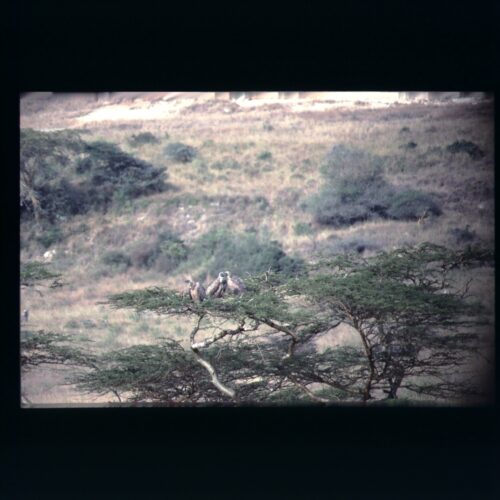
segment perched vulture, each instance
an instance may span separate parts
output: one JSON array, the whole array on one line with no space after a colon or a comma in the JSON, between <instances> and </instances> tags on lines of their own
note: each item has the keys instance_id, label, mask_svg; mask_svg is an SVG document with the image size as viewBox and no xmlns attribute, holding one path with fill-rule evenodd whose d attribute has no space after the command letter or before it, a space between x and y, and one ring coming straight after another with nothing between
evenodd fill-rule
<instances>
[{"instance_id":1,"label":"perched vulture","mask_svg":"<svg viewBox=\"0 0 500 500\"><path fill-rule=\"evenodd\" d=\"M22 315L22 317L24 322L28 322L29 314L29 313L28 309L24 309Z\"/></svg>"},{"instance_id":2,"label":"perched vulture","mask_svg":"<svg viewBox=\"0 0 500 500\"><path fill-rule=\"evenodd\" d=\"M226 271L227 281L227 287L229 291L236 295L244 293L246 289L245 285L241 278L237 276L233 275L228 271Z\"/></svg>"},{"instance_id":3,"label":"perched vulture","mask_svg":"<svg viewBox=\"0 0 500 500\"><path fill-rule=\"evenodd\" d=\"M206 293L204 287L199 282L195 282L191 279L190 279L186 281L189 283L189 294L193 302L201 302L206 299Z\"/></svg>"},{"instance_id":4,"label":"perched vulture","mask_svg":"<svg viewBox=\"0 0 500 500\"><path fill-rule=\"evenodd\" d=\"M225 272L220 272L218 276L208 287L206 292L207 296L211 297L218 298L222 297L226 291L227 285L227 276Z\"/></svg>"}]
</instances>

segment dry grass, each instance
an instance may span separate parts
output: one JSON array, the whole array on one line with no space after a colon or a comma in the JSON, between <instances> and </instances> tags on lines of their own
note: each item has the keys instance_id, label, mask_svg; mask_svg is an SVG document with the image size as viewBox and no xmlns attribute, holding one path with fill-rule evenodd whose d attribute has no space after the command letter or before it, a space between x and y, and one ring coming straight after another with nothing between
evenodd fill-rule
<instances>
[{"instance_id":1,"label":"dry grass","mask_svg":"<svg viewBox=\"0 0 500 500\"><path fill-rule=\"evenodd\" d=\"M103 121L85 124L85 140L105 140L118 143L124 150L167 169L170 183L177 189L134 201L127 207L122 207L105 214L89 214L61 222L60 226L66 237L53 246L57 251L52 263L53 270L63 272L68 285L60 290L45 291L43 297L31 291L22 291L21 306L30 308L30 327L82 335L93 340L97 349L108 349L153 342L162 335L185 339L190 325L186 322L155 316L139 316L129 311L115 311L99 304L111 293L154 285L182 289L182 277L130 269L127 273L109 277L98 275L97 265L105 251L120 249L135 242L148 241L164 228L173 229L188 244L213 227L222 225L234 231L266 228L272 238L281 241L286 252L309 258L313 251L350 239L367 241L380 250L427 241L453 246L457 244L449 230L469 225L482 241L493 244L493 183L493 118L491 106L465 104L444 106L420 105L396 106L384 109L333 110L292 112L289 107L264 106L227 113L222 105L204 105L166 114L159 119L129 122ZM317 225L300 205L318 190L322 183L320 168L326 154L335 143L393 158L388 163L386 174L391 183L436 193L443 208L443 216L422 222L371 221L343 229L334 229ZM23 379L23 386L34 402L72 402L91 401L65 387L56 389L58 378L41 369ZM81 124L62 110L44 109L21 118L21 126L39 128L46 126L81 128ZM197 159L189 164L173 163L164 156L163 149L170 142L183 142L198 149ZM446 153L445 146L461 139L473 140L487 155L476 162L464 154ZM224 202L223 196L265 197L270 206L266 211L252 205L240 209L236 202ZM476 290L486 304L495 295L491 272L477 280ZM152 132L161 142L132 148L126 140L139 132ZM21 260L43 260L44 248L30 239L22 251ZM320 348L350 337L348 333L333 333L317 342ZM215 168L214 164L227 159L237 160L239 168ZM310 224L311 234L295 234L296 223ZM400 148L412 140L418 147L408 151ZM34 229L27 224L20 229L25 237ZM258 159L261 152L270 152L270 159ZM94 326L84 326L85 320L90 320ZM263 124L270 124L274 129L268 130ZM86 231L77 231L83 223Z\"/></svg>"}]
</instances>

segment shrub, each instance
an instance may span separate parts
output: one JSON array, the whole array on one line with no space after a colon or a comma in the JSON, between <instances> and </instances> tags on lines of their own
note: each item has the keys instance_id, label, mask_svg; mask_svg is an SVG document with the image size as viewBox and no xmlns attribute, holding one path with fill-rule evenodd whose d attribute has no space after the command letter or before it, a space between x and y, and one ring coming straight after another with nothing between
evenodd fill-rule
<instances>
[{"instance_id":1,"label":"shrub","mask_svg":"<svg viewBox=\"0 0 500 500\"><path fill-rule=\"evenodd\" d=\"M123 197L132 198L164 191L166 189L164 168L156 167L149 163L134 157L124 152L114 144L99 141L88 144L86 150L90 158L92 165L90 178L86 186L88 191L90 202L93 206L107 209L116 191L120 192Z\"/></svg>"},{"instance_id":2,"label":"shrub","mask_svg":"<svg viewBox=\"0 0 500 500\"><path fill-rule=\"evenodd\" d=\"M267 120L263 125L263 130L268 131L273 131L274 129L274 128L271 123L270 124Z\"/></svg>"},{"instance_id":3,"label":"shrub","mask_svg":"<svg viewBox=\"0 0 500 500\"><path fill-rule=\"evenodd\" d=\"M197 155L197 150L191 146L181 143L171 143L166 146L164 150L166 157L177 162L184 163L188 163L192 161Z\"/></svg>"},{"instance_id":4,"label":"shrub","mask_svg":"<svg viewBox=\"0 0 500 500\"><path fill-rule=\"evenodd\" d=\"M306 223L299 222L294 225L294 232L296 236L308 235L313 234L313 229L310 224Z\"/></svg>"},{"instance_id":5,"label":"shrub","mask_svg":"<svg viewBox=\"0 0 500 500\"><path fill-rule=\"evenodd\" d=\"M400 146L401 149L411 150L416 148L417 147L417 143L411 141L405 144Z\"/></svg>"},{"instance_id":6,"label":"shrub","mask_svg":"<svg viewBox=\"0 0 500 500\"><path fill-rule=\"evenodd\" d=\"M258 160L268 160L272 159L272 155L271 152L267 151L262 151L264 152L259 153L257 157Z\"/></svg>"},{"instance_id":7,"label":"shrub","mask_svg":"<svg viewBox=\"0 0 500 500\"><path fill-rule=\"evenodd\" d=\"M390 205L393 189L378 172L373 172L366 174L360 174L353 177L346 175L335 180L331 180L318 194L310 200L309 207L312 211L315 219L318 223L338 227L351 225L357 222L369 220L377 216L385 216L387 210Z\"/></svg>"},{"instance_id":8,"label":"shrub","mask_svg":"<svg viewBox=\"0 0 500 500\"><path fill-rule=\"evenodd\" d=\"M448 231L450 235L452 235L458 244L470 243L475 240L477 237L476 231L470 230L469 224L464 228L460 228L458 227L452 228Z\"/></svg>"},{"instance_id":9,"label":"shrub","mask_svg":"<svg viewBox=\"0 0 500 500\"><path fill-rule=\"evenodd\" d=\"M166 190L165 171L120 150L116 145L101 141L89 143L82 141L78 134L66 131L62 132L41 133L30 130L21 130L21 211L23 216L52 220L60 216L81 214L87 212L90 208L107 209L117 191L127 198L132 198ZM79 175L80 179L74 180L75 173Z\"/></svg>"},{"instance_id":10,"label":"shrub","mask_svg":"<svg viewBox=\"0 0 500 500\"><path fill-rule=\"evenodd\" d=\"M158 235L157 243L159 248L158 254L156 258L155 267L158 271L166 273L170 272L176 268L181 262L186 260L188 256L188 249L183 241L169 231L166 231Z\"/></svg>"},{"instance_id":11,"label":"shrub","mask_svg":"<svg viewBox=\"0 0 500 500\"><path fill-rule=\"evenodd\" d=\"M179 238L169 231L164 231L158 235L154 241L136 243L129 248L131 262L134 267L149 269L154 268L161 272L167 273L173 271L183 261L187 259L188 255L188 249L183 242Z\"/></svg>"},{"instance_id":12,"label":"shrub","mask_svg":"<svg viewBox=\"0 0 500 500\"><path fill-rule=\"evenodd\" d=\"M47 212L47 206L51 206L50 199L54 180L56 183L59 175L71 165L74 158L84 150L84 143L78 134L72 131L40 132L30 129L22 129L20 135L20 196L21 216L26 217L34 217L39 220L45 218L54 218L55 214Z\"/></svg>"},{"instance_id":13,"label":"shrub","mask_svg":"<svg viewBox=\"0 0 500 500\"><path fill-rule=\"evenodd\" d=\"M39 187L38 191L42 212L46 218L52 221L61 216L67 215L71 216L87 212L89 208L89 198L85 188L74 185L65 178L63 178L53 183L44 184Z\"/></svg>"},{"instance_id":14,"label":"shrub","mask_svg":"<svg viewBox=\"0 0 500 500\"><path fill-rule=\"evenodd\" d=\"M52 226L44 229L42 233L36 237L36 241L38 241L43 247L47 249L55 243L62 241L64 237L62 231L56 226Z\"/></svg>"},{"instance_id":15,"label":"shrub","mask_svg":"<svg viewBox=\"0 0 500 500\"><path fill-rule=\"evenodd\" d=\"M334 145L330 151L326 156L325 160L321 168L321 173L328 179L334 179L340 177L353 177L359 175L366 175L371 173L380 174L383 169L385 159L379 156L370 154L364 151L347 147L342 144Z\"/></svg>"},{"instance_id":16,"label":"shrub","mask_svg":"<svg viewBox=\"0 0 500 500\"><path fill-rule=\"evenodd\" d=\"M447 151L454 154L462 152L469 154L471 158L476 160L481 158L485 156L485 154L477 145L469 141L461 140L453 143L447 146Z\"/></svg>"},{"instance_id":17,"label":"shrub","mask_svg":"<svg viewBox=\"0 0 500 500\"><path fill-rule=\"evenodd\" d=\"M205 272L215 275L222 270L229 269L239 274L264 272L269 269L286 274L293 274L299 272L302 268L303 264L301 260L287 256L277 241L260 241L254 233L234 233L225 229L216 229L202 235L193 245L186 266L191 268L202 267Z\"/></svg>"},{"instance_id":18,"label":"shrub","mask_svg":"<svg viewBox=\"0 0 500 500\"><path fill-rule=\"evenodd\" d=\"M143 268L147 269L151 268L154 264L159 253L159 249L156 242L139 242L129 247L130 257L133 266L139 268Z\"/></svg>"},{"instance_id":19,"label":"shrub","mask_svg":"<svg viewBox=\"0 0 500 500\"><path fill-rule=\"evenodd\" d=\"M145 144L158 144L160 141L156 136L149 132L143 132L141 133L132 135L128 140L128 144L132 147L139 147Z\"/></svg>"},{"instance_id":20,"label":"shrub","mask_svg":"<svg viewBox=\"0 0 500 500\"><path fill-rule=\"evenodd\" d=\"M391 201L390 207L387 211L387 217L398 220L415 220L428 214L437 215L441 215L441 209L432 196L426 193L412 190L407 190L394 195Z\"/></svg>"},{"instance_id":21,"label":"shrub","mask_svg":"<svg viewBox=\"0 0 500 500\"><path fill-rule=\"evenodd\" d=\"M112 266L116 266L128 268L131 264L130 257L120 251L113 250L105 253L102 257L102 262L107 265Z\"/></svg>"},{"instance_id":22,"label":"shrub","mask_svg":"<svg viewBox=\"0 0 500 500\"><path fill-rule=\"evenodd\" d=\"M381 175L387 159L349 148L342 145L336 145L328 154L322 170L326 182L318 194L309 200L308 207L313 213L315 219L318 223L338 227L348 226L358 222L365 221L378 217L405 220L417 219L427 214L440 215L441 210L436 201L428 194L413 190L397 192L395 188Z\"/></svg>"},{"instance_id":23,"label":"shrub","mask_svg":"<svg viewBox=\"0 0 500 500\"><path fill-rule=\"evenodd\" d=\"M323 257L334 255L340 253L350 254L355 253L362 254L366 251L375 251L380 250L380 247L365 237L361 237L354 235L340 238L336 237L329 237L321 246L320 252Z\"/></svg>"}]
</instances>

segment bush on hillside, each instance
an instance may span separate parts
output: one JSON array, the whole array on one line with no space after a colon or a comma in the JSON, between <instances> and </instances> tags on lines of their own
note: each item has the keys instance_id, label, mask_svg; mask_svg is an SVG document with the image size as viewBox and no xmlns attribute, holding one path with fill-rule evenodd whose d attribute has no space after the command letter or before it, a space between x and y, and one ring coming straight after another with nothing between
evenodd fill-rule
<instances>
[{"instance_id":1,"label":"bush on hillside","mask_svg":"<svg viewBox=\"0 0 500 500\"><path fill-rule=\"evenodd\" d=\"M188 249L181 239L167 230L160 233L154 241L140 242L134 244L128 248L131 263L135 268L149 269L153 268L164 273L168 273L178 267L181 262L187 259L188 255Z\"/></svg>"},{"instance_id":2,"label":"bush on hillside","mask_svg":"<svg viewBox=\"0 0 500 500\"><path fill-rule=\"evenodd\" d=\"M197 155L197 150L191 146L181 143L172 143L165 146L164 153L167 158L177 162L184 163L188 163L192 161Z\"/></svg>"},{"instance_id":3,"label":"bush on hillside","mask_svg":"<svg viewBox=\"0 0 500 500\"><path fill-rule=\"evenodd\" d=\"M128 144L132 147L139 147L145 144L158 144L160 141L156 136L149 132L143 132L141 133L132 135L128 140Z\"/></svg>"},{"instance_id":4,"label":"bush on hillside","mask_svg":"<svg viewBox=\"0 0 500 500\"><path fill-rule=\"evenodd\" d=\"M43 229L42 233L35 237L36 241L42 245L43 247L47 249L54 244L59 242L63 240L64 236L62 231L56 226L50 226Z\"/></svg>"},{"instance_id":5,"label":"bush on hillside","mask_svg":"<svg viewBox=\"0 0 500 500\"><path fill-rule=\"evenodd\" d=\"M354 177L358 175L381 174L384 164L384 158L377 156L358 149L350 148L342 144L338 144L333 146L329 153L326 155L325 160L321 168L322 175L327 179L335 179L341 177Z\"/></svg>"},{"instance_id":6,"label":"bush on hillside","mask_svg":"<svg viewBox=\"0 0 500 500\"><path fill-rule=\"evenodd\" d=\"M113 267L123 268L126 269L131 265L131 261L129 256L120 251L113 250L105 253L102 257L102 262L106 265Z\"/></svg>"},{"instance_id":7,"label":"bush on hillside","mask_svg":"<svg viewBox=\"0 0 500 500\"><path fill-rule=\"evenodd\" d=\"M325 180L323 187L318 194L310 199L307 205L318 223L335 227L343 227L380 217L401 220L414 220L426 215L441 215L441 209L431 195L413 190L399 191L382 176L385 159L359 150L354 150L338 144L328 154L321 170Z\"/></svg>"},{"instance_id":8,"label":"bush on hillside","mask_svg":"<svg viewBox=\"0 0 500 500\"><path fill-rule=\"evenodd\" d=\"M337 227L349 226L357 222L369 220L378 216L385 216L386 212L390 205L393 193L393 189L378 172L372 172L367 174L361 174L351 177L347 175L331 181L324 186L317 195L310 200L309 206L313 213L316 221L321 224Z\"/></svg>"},{"instance_id":9,"label":"bush on hillside","mask_svg":"<svg viewBox=\"0 0 500 500\"><path fill-rule=\"evenodd\" d=\"M471 158L476 160L481 158L485 156L485 153L474 143L470 141L461 140L453 143L447 146L447 151L454 154L463 152L468 154Z\"/></svg>"},{"instance_id":10,"label":"bush on hillside","mask_svg":"<svg viewBox=\"0 0 500 500\"><path fill-rule=\"evenodd\" d=\"M222 270L229 269L238 274L264 272L269 269L288 275L297 273L302 269L303 263L301 259L292 258L286 255L279 243L275 241L260 241L254 233L234 233L225 229L214 229L201 236L193 245L186 266L193 268L201 268L207 273L215 275Z\"/></svg>"},{"instance_id":11,"label":"bush on hillside","mask_svg":"<svg viewBox=\"0 0 500 500\"><path fill-rule=\"evenodd\" d=\"M57 132L39 132L28 129L21 131L21 213L23 217L54 221L62 216L70 216L87 212L90 208L106 210L118 193L123 198L130 199L166 190L164 169L157 167L124 152L114 144L103 142L84 142L76 132L65 131Z\"/></svg>"},{"instance_id":12,"label":"bush on hillside","mask_svg":"<svg viewBox=\"0 0 500 500\"><path fill-rule=\"evenodd\" d=\"M419 191L411 190L405 190L393 196L389 207L387 211L387 216L392 219L399 220L415 220L430 215L434 215L438 216L442 213L440 207L431 195Z\"/></svg>"},{"instance_id":13,"label":"bush on hillside","mask_svg":"<svg viewBox=\"0 0 500 500\"><path fill-rule=\"evenodd\" d=\"M263 151L257 155L257 159L260 160L264 161L267 160L271 160L272 158L272 153L268 151Z\"/></svg>"},{"instance_id":14,"label":"bush on hillside","mask_svg":"<svg viewBox=\"0 0 500 500\"><path fill-rule=\"evenodd\" d=\"M100 141L87 144L86 150L92 162L92 168L90 172L90 187L98 188L99 194L94 193L94 200L96 204L106 206L111 201L114 191L119 190L130 199L163 191L166 189L164 168L156 167L149 163L134 157L124 152L114 144Z\"/></svg>"}]
</instances>

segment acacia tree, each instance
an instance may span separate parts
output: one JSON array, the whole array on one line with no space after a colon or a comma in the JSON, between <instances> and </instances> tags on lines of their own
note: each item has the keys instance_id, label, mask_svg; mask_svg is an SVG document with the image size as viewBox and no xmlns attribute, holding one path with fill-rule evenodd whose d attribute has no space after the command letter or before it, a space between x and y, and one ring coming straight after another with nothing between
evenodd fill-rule
<instances>
[{"instance_id":1,"label":"acacia tree","mask_svg":"<svg viewBox=\"0 0 500 500\"><path fill-rule=\"evenodd\" d=\"M339 366L334 360L344 352L344 347L315 356L311 343L315 336L334 327L322 315L289 300L283 280L278 274L265 273L264 275L250 277L246 280L247 290L244 295L226 296L222 299L209 299L201 303L194 302L185 294L161 288L155 288L118 294L110 297L109 304L116 308L132 308L139 312L153 311L159 314L186 317L192 319L193 327L182 343L169 339L156 346L137 346L100 357L100 369L78 375L73 380L81 390L100 393L113 392L132 401L140 400L169 402L173 404L190 402L203 403L254 403L303 397L318 402L331 401L315 394L310 385L320 384L345 393L358 380L354 377L339 379L334 375Z\"/></svg>"},{"instance_id":2,"label":"acacia tree","mask_svg":"<svg viewBox=\"0 0 500 500\"><path fill-rule=\"evenodd\" d=\"M194 302L186 295L159 287L113 295L108 302L113 308L128 308L190 318L194 324L182 343L168 338L158 345L134 347L100 357L99 368L80 375L74 380L81 390L103 393L112 392L128 400L179 403L259 403L311 401L322 403L338 401L367 401L371 399L396 398L401 388L443 399L478 391L471 383L455 379L455 372L465 365L478 344L475 329L481 322L479 305L468 298L467 285L460 290L452 288L450 274L457 270L490 262L492 253L475 249L454 252L435 245L427 244L377 255L369 260L347 255L313 265L301 275L285 280L279 273L248 277L246 294ZM316 337L333 329L342 322L357 330L361 346L342 346L318 352L314 346Z\"/></svg>"},{"instance_id":3,"label":"acacia tree","mask_svg":"<svg viewBox=\"0 0 500 500\"><path fill-rule=\"evenodd\" d=\"M402 388L418 393L443 398L474 393L478 390L470 381L457 380L455 376L459 368L465 365L478 346L477 328L482 322L480 305L468 297L469 281L460 290L453 285L450 275L464 269L492 262L493 254L488 251L470 248L460 251L452 251L443 247L426 243L415 247L380 253L369 260L356 256L343 256L316 264L308 276L290 283L289 292L304 296L315 306L329 311L333 321L340 321L349 325L358 333L369 369L362 393L363 401L371 400L376 392L384 392L389 399L394 399Z\"/></svg>"},{"instance_id":4,"label":"acacia tree","mask_svg":"<svg viewBox=\"0 0 500 500\"><path fill-rule=\"evenodd\" d=\"M75 340L69 336L55 332L42 330L34 331L22 328L20 334L20 365L22 373L25 374L30 370L43 365L51 365L92 368L97 368L95 355L90 351L75 345ZM51 289L65 285L61 281L62 274L52 272L45 263L33 261L21 263L20 280L21 289L31 289L42 295L39 288L44 287ZM31 403L25 394L21 392L21 398L28 403Z\"/></svg>"}]
</instances>

